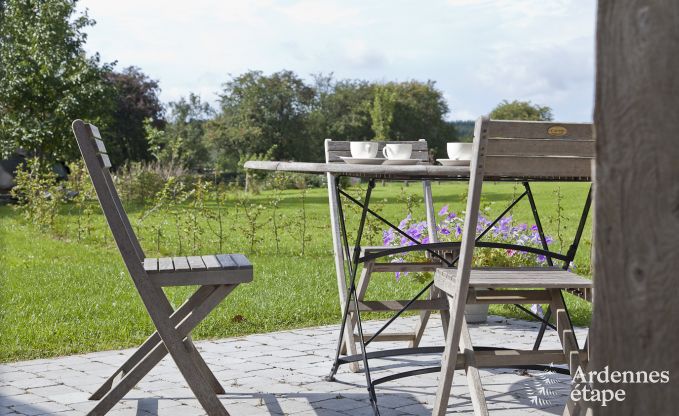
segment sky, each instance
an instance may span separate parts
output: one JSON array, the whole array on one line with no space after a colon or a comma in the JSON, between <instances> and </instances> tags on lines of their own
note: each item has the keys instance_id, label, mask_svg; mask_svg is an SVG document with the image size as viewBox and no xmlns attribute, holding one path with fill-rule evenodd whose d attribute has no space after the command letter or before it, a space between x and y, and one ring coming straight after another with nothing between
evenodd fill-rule
<instances>
[{"instance_id":1,"label":"sky","mask_svg":"<svg viewBox=\"0 0 679 416\"><path fill-rule=\"evenodd\" d=\"M334 74L335 79L362 79L378 81L434 80L448 102L450 120L474 119L488 112L502 100L525 100L552 107L556 121L589 122L592 118L594 91L594 42L596 2L592 0L312 0L115 0L81 0L79 7L98 23L88 30L87 53L99 52L105 62L118 61L117 68L135 65L160 83L162 102L169 102L193 92L215 105L222 83L248 70L260 70L268 74L284 69L291 70L308 81L314 73Z\"/></svg>"}]
</instances>

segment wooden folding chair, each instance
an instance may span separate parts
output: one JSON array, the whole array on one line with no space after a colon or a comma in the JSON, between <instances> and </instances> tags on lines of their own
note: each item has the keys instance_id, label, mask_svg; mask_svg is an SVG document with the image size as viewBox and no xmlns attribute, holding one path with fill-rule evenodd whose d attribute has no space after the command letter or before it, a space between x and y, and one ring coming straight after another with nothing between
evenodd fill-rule
<instances>
[{"instance_id":1,"label":"wooden folding chair","mask_svg":"<svg viewBox=\"0 0 679 416\"><path fill-rule=\"evenodd\" d=\"M552 122L531 122L497 121L481 118L476 122L473 155L470 171L470 184L458 268L437 269L434 285L447 294L449 302L449 324L436 399L433 414L440 416L446 413L453 377L454 369L465 369L475 414L486 415L488 411L478 371L482 367L502 367L559 364L570 364L571 375L587 356L586 351L579 349L561 290L573 290L590 299L592 282L562 268L551 267L499 269L471 269L483 180L503 179L530 180L586 181L591 179L591 164L594 153L591 124L564 124ZM511 304L549 304L556 323L556 327L562 346L559 350L535 350L526 351L501 349L475 352L463 312L466 303Z\"/></svg>"},{"instance_id":2,"label":"wooden folding chair","mask_svg":"<svg viewBox=\"0 0 679 416\"><path fill-rule=\"evenodd\" d=\"M152 369L166 354L170 354L195 396L209 415L229 415L216 395L223 394L224 390L199 353L191 340L190 333L238 284L251 281L253 277L253 268L247 258L241 254L162 258L146 258L121 203L109 172L111 165L104 143L96 126L77 120L73 122L73 130L105 216L126 266L154 325L157 330L140 347L89 399L99 401L89 415L104 415ZM200 287L175 311L161 288L168 286L195 286Z\"/></svg>"},{"instance_id":3,"label":"wooden folding chair","mask_svg":"<svg viewBox=\"0 0 679 416\"><path fill-rule=\"evenodd\" d=\"M443 264L432 257L429 261L413 263L396 263L371 260L365 262L356 288L360 312L374 312L399 311L409 300L380 300L368 301L364 299L373 272L433 272ZM374 342L395 341L408 341L411 348L418 346L426 328L431 311L447 309L447 303L441 292L433 285L427 299L415 301L407 310L420 312L419 320L411 332L383 332L374 338ZM332 235L340 303L340 307L345 308L347 289L343 258L337 196L335 190L337 184L335 176L328 174L327 179ZM436 220L433 203L431 185L430 181L422 181L423 196L430 239L432 243L438 242L436 228ZM326 163L345 163L340 157L350 155L350 141L333 141L328 138L325 142ZM350 320L344 335L343 353L351 355L357 354L358 334L354 332L358 321L351 307L350 312ZM411 158L429 162L429 150L425 139L416 141L378 142L378 151L379 155L387 143L413 144L413 152ZM366 246L361 248L360 256L379 252L392 247L376 246ZM361 368L359 362L352 362L349 367L355 372ZM449 251L443 255L452 257L458 253ZM364 339L370 339L374 335L370 333L364 333Z\"/></svg>"}]
</instances>

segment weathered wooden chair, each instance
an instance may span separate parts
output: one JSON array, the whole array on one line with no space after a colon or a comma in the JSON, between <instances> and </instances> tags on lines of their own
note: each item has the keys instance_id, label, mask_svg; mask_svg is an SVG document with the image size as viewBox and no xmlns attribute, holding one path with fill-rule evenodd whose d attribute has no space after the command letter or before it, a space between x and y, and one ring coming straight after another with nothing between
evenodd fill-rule
<instances>
[{"instance_id":1,"label":"weathered wooden chair","mask_svg":"<svg viewBox=\"0 0 679 416\"><path fill-rule=\"evenodd\" d=\"M104 143L96 126L77 120L73 122L73 130L102 208L120 253L154 325L157 330L140 347L89 399L99 401L89 415L104 415L152 369L168 352L200 403L209 415L229 415L216 395L223 394L224 390L191 341L190 333L238 284L251 281L253 277L253 269L246 257L240 254L163 258L146 258L121 203L109 172L111 165ZM171 305L162 288L167 286L198 286L197 290L176 311Z\"/></svg>"},{"instance_id":2,"label":"weathered wooden chair","mask_svg":"<svg viewBox=\"0 0 679 416\"><path fill-rule=\"evenodd\" d=\"M356 288L360 312L373 312L400 311L410 300L364 300L372 274L378 272L433 272L443 264L434 258L430 258L429 261L414 263L396 263L385 261L371 260L365 262ZM408 310L420 312L420 319L412 332L384 332L374 337L374 342L395 341L408 341L411 348L419 345L432 311L447 309L447 302L439 290L432 285L428 299L414 301ZM335 189L337 184L334 176L328 173L327 178L333 244L340 303L340 307L345 308L347 289L343 258L343 249L341 239L337 195ZM430 239L432 243L438 242L436 228L436 220L432 197L431 185L429 181L423 181L423 196ZM325 142L326 163L346 163L339 157L350 156L350 141L333 141L328 138ZM350 307L350 320L345 333L342 353L353 355L357 354L358 334L354 332L358 320ZM383 142L378 143L378 153L380 156L385 143L413 144L413 152L411 158L429 162L429 150L425 140L417 141ZM373 253L377 253L391 247L376 246L366 246L361 248L360 256ZM349 367L355 372L361 368L358 362L352 362ZM364 333L364 339L373 339L373 333ZM440 254L452 257L455 253L450 252Z\"/></svg>"},{"instance_id":3,"label":"weathered wooden chair","mask_svg":"<svg viewBox=\"0 0 679 416\"><path fill-rule=\"evenodd\" d=\"M561 290L576 290L588 299L593 283L560 267L497 269L472 269L472 263L483 179L512 178L519 180L589 180L591 176L591 164L594 153L591 124L563 124L551 122L524 122L498 121L481 118L476 123L469 189L459 262L457 268L437 269L434 285L447 294L449 302L449 323L438 388L433 414L440 416L446 413L455 368L466 370L471 397L476 415L487 415L488 411L478 371L479 367L502 367L557 364L570 364L571 375L587 356L586 350L579 350ZM463 313L466 303L511 304L548 304L555 318L557 331L562 345L561 350L493 350L475 351Z\"/></svg>"}]
</instances>

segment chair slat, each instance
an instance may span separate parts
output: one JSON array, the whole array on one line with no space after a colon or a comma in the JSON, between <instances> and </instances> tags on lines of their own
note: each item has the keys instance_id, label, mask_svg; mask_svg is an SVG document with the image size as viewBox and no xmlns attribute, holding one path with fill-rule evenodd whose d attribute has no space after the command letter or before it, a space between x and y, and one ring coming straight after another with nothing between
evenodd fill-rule
<instances>
[{"instance_id":1,"label":"chair slat","mask_svg":"<svg viewBox=\"0 0 679 416\"><path fill-rule=\"evenodd\" d=\"M428 146L426 141L396 141L378 142L378 149L382 149L385 144L413 144L413 151L424 151L428 150ZM350 141L328 141L328 151L349 151L350 147Z\"/></svg>"},{"instance_id":2,"label":"chair slat","mask_svg":"<svg viewBox=\"0 0 679 416\"><path fill-rule=\"evenodd\" d=\"M190 256L186 258L191 269L192 270L206 270L206 267L201 257L199 256Z\"/></svg>"},{"instance_id":3,"label":"chair slat","mask_svg":"<svg viewBox=\"0 0 679 416\"><path fill-rule=\"evenodd\" d=\"M216 257L217 256L211 255L204 255L206 256L202 256L202 258L203 262L208 270L222 269L221 268L221 266L219 262Z\"/></svg>"},{"instance_id":4,"label":"chair slat","mask_svg":"<svg viewBox=\"0 0 679 416\"><path fill-rule=\"evenodd\" d=\"M568 157L546 157L496 156L486 156L483 171L484 176L493 177L493 176L527 178L591 178L592 158Z\"/></svg>"},{"instance_id":5,"label":"chair slat","mask_svg":"<svg viewBox=\"0 0 679 416\"><path fill-rule=\"evenodd\" d=\"M223 269L235 269L238 267L237 266L236 262L232 259L230 255L226 254L221 254L216 256L216 257Z\"/></svg>"},{"instance_id":6,"label":"chair slat","mask_svg":"<svg viewBox=\"0 0 679 416\"><path fill-rule=\"evenodd\" d=\"M101 139L96 139L95 137L95 141L97 149L100 152L98 153L106 154L107 152L104 143Z\"/></svg>"},{"instance_id":7,"label":"chair slat","mask_svg":"<svg viewBox=\"0 0 679 416\"><path fill-rule=\"evenodd\" d=\"M350 151L332 151L328 153L328 157L330 162L340 162L345 163L340 157L351 157ZM422 151L413 151L411 155L411 159L415 159L425 161L429 161L429 153ZM382 157L380 149L377 156Z\"/></svg>"},{"instance_id":8,"label":"chair slat","mask_svg":"<svg viewBox=\"0 0 679 416\"><path fill-rule=\"evenodd\" d=\"M107 154L99 154L99 157L102 163L105 168L111 168L112 165L109 158Z\"/></svg>"},{"instance_id":9,"label":"chair slat","mask_svg":"<svg viewBox=\"0 0 679 416\"><path fill-rule=\"evenodd\" d=\"M158 259L156 258L145 258L144 261L144 270L148 272L157 272L158 270Z\"/></svg>"},{"instance_id":10,"label":"chair slat","mask_svg":"<svg viewBox=\"0 0 679 416\"><path fill-rule=\"evenodd\" d=\"M174 269L174 265L172 259L173 258L166 257L164 258L160 258L158 262L158 270L161 271L173 271Z\"/></svg>"},{"instance_id":11,"label":"chair slat","mask_svg":"<svg viewBox=\"0 0 679 416\"><path fill-rule=\"evenodd\" d=\"M486 155L502 155L506 156L510 155L523 156L542 156L565 155L593 158L595 153L595 142L591 140L551 139L520 139L490 138L487 144Z\"/></svg>"},{"instance_id":12,"label":"chair slat","mask_svg":"<svg viewBox=\"0 0 679 416\"><path fill-rule=\"evenodd\" d=\"M89 124L87 125L89 126L92 136L95 138L100 139L102 138L99 130L95 125Z\"/></svg>"},{"instance_id":13,"label":"chair slat","mask_svg":"<svg viewBox=\"0 0 679 416\"><path fill-rule=\"evenodd\" d=\"M564 123L546 122L514 121L492 120L487 124L487 138L510 138L541 139L550 138L561 139L584 140L592 140L593 132L591 123Z\"/></svg>"},{"instance_id":14,"label":"chair slat","mask_svg":"<svg viewBox=\"0 0 679 416\"><path fill-rule=\"evenodd\" d=\"M185 271L190 270L190 267L188 261L186 257L174 257L172 258L174 265L174 270L179 271Z\"/></svg>"}]
</instances>

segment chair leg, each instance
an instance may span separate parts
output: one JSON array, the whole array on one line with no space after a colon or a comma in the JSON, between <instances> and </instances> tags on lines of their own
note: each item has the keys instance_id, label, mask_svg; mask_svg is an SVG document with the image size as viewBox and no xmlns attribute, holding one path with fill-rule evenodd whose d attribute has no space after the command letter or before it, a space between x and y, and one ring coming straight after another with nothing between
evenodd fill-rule
<instances>
[{"instance_id":1,"label":"chair leg","mask_svg":"<svg viewBox=\"0 0 679 416\"><path fill-rule=\"evenodd\" d=\"M115 380L124 376L136 366L157 344L162 341L156 330L132 355L109 378L88 400L99 400L114 386ZM216 286L202 286L188 299L171 316L174 326L180 323L195 307L201 303L216 290Z\"/></svg>"},{"instance_id":2,"label":"chair leg","mask_svg":"<svg viewBox=\"0 0 679 416\"><path fill-rule=\"evenodd\" d=\"M225 394L225 390L219 382L202 357L198 352L192 340L190 335L185 339L185 344L194 362L201 372L203 376L208 382L212 388L215 394Z\"/></svg>"},{"instance_id":3,"label":"chair leg","mask_svg":"<svg viewBox=\"0 0 679 416\"><path fill-rule=\"evenodd\" d=\"M462 319L462 325L460 343L460 348L465 358L465 370L468 381L468 386L473 407L476 416L488 416L488 410L484 392L479 372L476 366L475 355L471 338L467 324L466 319Z\"/></svg>"},{"instance_id":4,"label":"chair leg","mask_svg":"<svg viewBox=\"0 0 679 416\"><path fill-rule=\"evenodd\" d=\"M184 335L180 335L170 320L169 316L165 315L160 305L168 301L160 287L149 287L147 294L140 290L150 316L165 346L193 393L204 409L209 415L228 416L228 413L195 363L183 342Z\"/></svg>"},{"instance_id":5,"label":"chair leg","mask_svg":"<svg viewBox=\"0 0 679 416\"><path fill-rule=\"evenodd\" d=\"M450 394L455 369L457 362L458 350L464 317L464 313L457 313L458 310L464 310L465 299L457 293L456 296L448 296L450 318L445 345L444 353L441 362L441 371L432 416L443 416L446 412Z\"/></svg>"},{"instance_id":6,"label":"chair leg","mask_svg":"<svg viewBox=\"0 0 679 416\"><path fill-rule=\"evenodd\" d=\"M360 301L364 299L371 277L373 265L373 262L368 262L364 264L356 289L356 298ZM357 318L354 312L350 310L349 315L349 329L352 335L353 336L357 323ZM356 344L357 340L347 338L342 352L346 354L348 343L351 342L353 347L353 351L356 351ZM359 362L354 362L349 365L351 372L358 372L361 370L361 366Z\"/></svg>"},{"instance_id":7,"label":"chair leg","mask_svg":"<svg viewBox=\"0 0 679 416\"><path fill-rule=\"evenodd\" d=\"M564 352L570 363L572 357L576 362L572 363L570 370L571 372L571 376L573 376L577 366L579 365L579 361L577 340L574 333L569 315L563 299L561 291L558 289L550 289L550 294L552 299L550 305L554 315L557 328L557 332Z\"/></svg>"},{"instance_id":8,"label":"chair leg","mask_svg":"<svg viewBox=\"0 0 679 416\"><path fill-rule=\"evenodd\" d=\"M94 408L88 415L104 415L138 383L151 369L156 366L169 351L164 342L161 340L151 348L149 353L129 370L125 372L121 380L106 392ZM176 334L179 339L185 337L238 285L224 285L218 287L207 297L200 302L187 312L182 315L187 317L176 324ZM172 317L176 316L188 305L188 300ZM192 299L204 288L200 288L191 299ZM218 415L228 414L217 410ZM182 350L186 351L183 345ZM215 394L210 390L211 395ZM195 370L199 370L196 365Z\"/></svg>"},{"instance_id":9,"label":"chair leg","mask_svg":"<svg viewBox=\"0 0 679 416\"><path fill-rule=\"evenodd\" d=\"M428 322L431 315L431 311L427 310L419 312L419 319L416 325L414 332L414 339L409 343L409 347L412 348L418 347L420 343ZM438 297L438 289L433 284L429 293L428 299L433 299Z\"/></svg>"}]
</instances>

